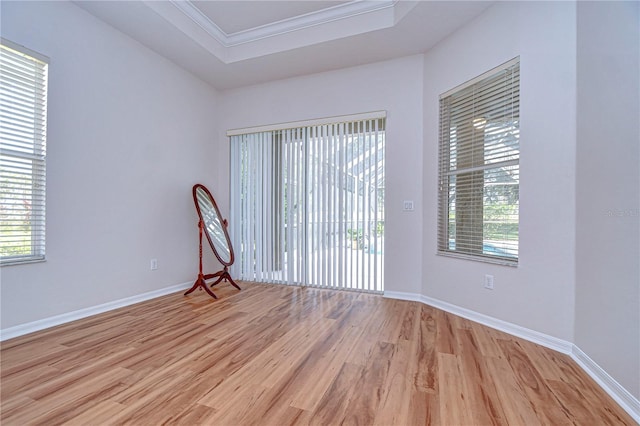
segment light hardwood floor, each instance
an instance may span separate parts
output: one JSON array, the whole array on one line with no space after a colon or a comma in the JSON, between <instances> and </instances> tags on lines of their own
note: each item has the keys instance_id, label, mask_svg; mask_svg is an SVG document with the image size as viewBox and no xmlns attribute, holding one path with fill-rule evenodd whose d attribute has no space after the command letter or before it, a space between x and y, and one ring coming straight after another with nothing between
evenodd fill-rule
<instances>
[{"instance_id":1,"label":"light hardwood floor","mask_svg":"<svg viewBox=\"0 0 640 426\"><path fill-rule=\"evenodd\" d=\"M215 301L201 291L185 297L178 293L11 340L1 344L1 425L56 424L94 425L113 424L157 425L161 424L260 425L312 424L405 425L631 425L636 423L567 356L419 303L386 299L377 295L293 287L242 283L241 293L225 284L215 290L221 299Z\"/></svg>"}]
</instances>

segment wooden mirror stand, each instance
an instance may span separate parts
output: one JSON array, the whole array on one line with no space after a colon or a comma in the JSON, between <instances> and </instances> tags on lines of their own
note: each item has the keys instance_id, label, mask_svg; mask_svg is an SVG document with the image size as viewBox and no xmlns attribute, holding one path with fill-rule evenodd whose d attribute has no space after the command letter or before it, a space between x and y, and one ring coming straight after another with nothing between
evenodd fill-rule
<instances>
[{"instance_id":1,"label":"wooden mirror stand","mask_svg":"<svg viewBox=\"0 0 640 426\"><path fill-rule=\"evenodd\" d=\"M210 288L226 280L239 290L241 289L232 278L228 271L228 267L232 265L234 261L234 255L230 239L227 230L228 222L222 219L218 208L213 197L206 187L200 184L196 184L193 188L193 198L199 218L198 226L199 232L199 272L198 277L193 285L184 295L188 295L198 288L204 289L213 298L218 298ZM206 235L214 254L218 260L223 266L223 270L217 272L212 274L203 274L202 258L203 254L202 240L203 232ZM217 278L215 282L209 284L205 281Z\"/></svg>"}]
</instances>

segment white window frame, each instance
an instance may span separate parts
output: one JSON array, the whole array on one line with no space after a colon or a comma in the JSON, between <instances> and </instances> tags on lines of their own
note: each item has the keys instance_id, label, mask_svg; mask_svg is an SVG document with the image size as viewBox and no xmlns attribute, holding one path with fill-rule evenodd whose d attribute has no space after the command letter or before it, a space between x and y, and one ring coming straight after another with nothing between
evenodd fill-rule
<instances>
[{"instance_id":1,"label":"white window frame","mask_svg":"<svg viewBox=\"0 0 640 426\"><path fill-rule=\"evenodd\" d=\"M45 210L46 188L46 155L48 58L22 46L2 38L1 43L0 74L0 219L0 265L4 266L41 261L45 261Z\"/></svg>"},{"instance_id":2,"label":"white window frame","mask_svg":"<svg viewBox=\"0 0 640 426\"><path fill-rule=\"evenodd\" d=\"M441 255L517 267L519 259L519 196L520 120L519 113L520 59L517 57L445 93L440 96L438 218L438 230L437 253Z\"/></svg>"}]
</instances>

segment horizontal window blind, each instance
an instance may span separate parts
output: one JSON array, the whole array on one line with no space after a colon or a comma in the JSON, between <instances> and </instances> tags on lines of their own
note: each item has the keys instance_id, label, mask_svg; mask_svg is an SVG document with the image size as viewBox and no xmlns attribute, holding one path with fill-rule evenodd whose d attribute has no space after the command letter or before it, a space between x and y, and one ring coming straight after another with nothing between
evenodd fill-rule
<instances>
[{"instance_id":1,"label":"horizontal window blind","mask_svg":"<svg viewBox=\"0 0 640 426\"><path fill-rule=\"evenodd\" d=\"M45 190L47 79L48 65L41 57L36 58L12 43L3 39L0 45L0 241L0 261L4 264L41 260L45 258Z\"/></svg>"},{"instance_id":2,"label":"horizontal window blind","mask_svg":"<svg viewBox=\"0 0 640 426\"><path fill-rule=\"evenodd\" d=\"M508 264L517 264L518 259L519 203L519 114L519 58L489 72L461 88L450 91L440 98L439 166L439 214L438 253L485 260Z\"/></svg>"},{"instance_id":3,"label":"horizontal window blind","mask_svg":"<svg viewBox=\"0 0 640 426\"><path fill-rule=\"evenodd\" d=\"M362 120L330 123L231 135L231 215L230 232L237 258L231 272L244 280L381 292L383 288L385 117L370 117Z\"/></svg>"}]
</instances>

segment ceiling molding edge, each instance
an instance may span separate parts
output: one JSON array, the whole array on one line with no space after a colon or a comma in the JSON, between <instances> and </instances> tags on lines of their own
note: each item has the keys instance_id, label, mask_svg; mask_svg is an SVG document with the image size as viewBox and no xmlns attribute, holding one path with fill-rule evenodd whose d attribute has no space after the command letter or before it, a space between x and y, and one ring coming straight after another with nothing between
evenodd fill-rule
<instances>
[{"instance_id":1,"label":"ceiling molding edge","mask_svg":"<svg viewBox=\"0 0 640 426\"><path fill-rule=\"evenodd\" d=\"M166 2L158 2L150 0L143 0L145 4L171 25L175 27L225 64L231 63L310 45L394 26L406 14L405 10L415 7L416 1L384 0L357 0L238 32L227 34L189 0L170 0Z\"/></svg>"},{"instance_id":2,"label":"ceiling molding edge","mask_svg":"<svg viewBox=\"0 0 640 426\"><path fill-rule=\"evenodd\" d=\"M321 25L338 20L350 18L359 15L396 7L395 6L400 0L357 0L347 3L338 5L317 11L274 22L246 30L236 32L226 35L230 46L253 42L258 40L308 28L314 26Z\"/></svg>"},{"instance_id":3,"label":"ceiling molding edge","mask_svg":"<svg viewBox=\"0 0 640 426\"><path fill-rule=\"evenodd\" d=\"M171 4L183 13L208 34L224 47L229 47L229 36L219 27L204 14L189 0L169 0Z\"/></svg>"},{"instance_id":4,"label":"ceiling molding edge","mask_svg":"<svg viewBox=\"0 0 640 426\"><path fill-rule=\"evenodd\" d=\"M359 15L391 8L395 8L399 0L356 0L317 11L293 17L256 27L228 34L203 13L189 0L170 0L171 4L178 9L218 42L225 47L230 47L292 32L342 19L350 18Z\"/></svg>"}]
</instances>

